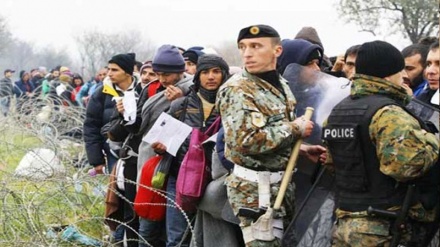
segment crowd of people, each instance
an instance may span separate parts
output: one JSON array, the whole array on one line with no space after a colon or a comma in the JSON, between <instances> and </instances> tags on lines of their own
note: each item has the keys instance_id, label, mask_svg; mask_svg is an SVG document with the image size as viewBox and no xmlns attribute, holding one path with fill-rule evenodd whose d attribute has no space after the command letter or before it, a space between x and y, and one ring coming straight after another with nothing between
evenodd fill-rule
<instances>
[{"instance_id":1,"label":"crowd of people","mask_svg":"<svg viewBox=\"0 0 440 247\"><path fill-rule=\"evenodd\" d=\"M46 67L38 67L29 71L21 70L19 73L19 79L15 82L12 81L13 74L17 71L8 68L4 72L4 76L1 80L0 94L2 101L1 106L3 116L8 116L11 109L10 107L11 99L15 97L17 99L16 110L20 113L27 113L22 110L23 104L37 100L45 101L49 100L52 104L57 105L82 107L83 108L87 105L89 97L93 94L94 90L101 84L106 74L106 69L104 68L98 72L94 78L86 82L79 73L73 73L67 66L58 66L48 72Z\"/></svg>"},{"instance_id":2,"label":"crowd of people","mask_svg":"<svg viewBox=\"0 0 440 247\"><path fill-rule=\"evenodd\" d=\"M123 177L123 183L109 190L107 194L116 194L116 204L106 203L117 207L105 211L116 245L135 246L280 246L283 233L295 215L295 181L290 181L284 189L281 184L294 145L311 136L322 140L316 145L304 143L299 146L299 154L314 163L319 162L335 175L337 201L335 211L336 221L332 239L332 246L388 246L399 243L409 246L425 246L437 229L440 216L439 191L438 139L421 119L404 107L410 100L416 99L438 110L439 62L439 39L428 37L400 51L388 42L380 41L349 45L345 54L328 58L315 28L306 27L299 31L294 39L282 39L274 28L266 25L253 25L240 30L237 40L238 51L242 57L243 68L229 66L223 58L213 50L195 46L186 50L174 45L161 45L151 59L143 63L137 62L135 53L121 53L109 58L108 65L96 72L94 79L85 83L80 74L72 73L65 65L54 68L48 73L44 67L19 73L19 80L13 84L11 78L15 70L6 69L0 84L0 101L2 113L8 116L11 98L17 97L18 107L31 98L56 99L56 105L67 105L86 109L83 132L88 161L93 168L90 173ZM210 183L205 186L206 190L195 210L183 210L175 205L177 183L181 166L190 147L190 137L186 138L175 155L170 155L168 144L159 142L148 143L144 140L162 113L167 113L190 127L205 131L221 117L221 124L213 146L206 152L211 174ZM346 78L350 81L351 93L333 109L324 126L322 136L318 124L305 117L306 106L312 106L305 95L314 89L296 87L283 78L290 64L298 64L308 70ZM138 190L138 184L144 164L157 155L167 162L166 181L163 189L166 193L168 206L163 220L154 220L138 216L133 207ZM368 207L392 213L399 212L406 202L405 196L414 184L417 192L409 204L407 226L398 234L393 225L394 219L378 214L368 213ZM280 189L286 190L281 207L271 212ZM127 118L127 114L134 107L135 114ZM270 221L263 222L268 212Z\"/></svg>"}]
</instances>

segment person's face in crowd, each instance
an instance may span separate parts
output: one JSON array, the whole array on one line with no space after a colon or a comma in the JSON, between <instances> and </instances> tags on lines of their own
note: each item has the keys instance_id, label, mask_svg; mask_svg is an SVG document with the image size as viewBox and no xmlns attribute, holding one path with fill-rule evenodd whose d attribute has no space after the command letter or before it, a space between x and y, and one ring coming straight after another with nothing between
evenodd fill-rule
<instances>
[{"instance_id":1,"label":"person's face in crowd","mask_svg":"<svg viewBox=\"0 0 440 247\"><path fill-rule=\"evenodd\" d=\"M348 79L352 79L352 78L355 73L355 63L357 55L355 54L349 54L351 55L347 55L347 57L343 66L343 71L347 77Z\"/></svg>"},{"instance_id":2,"label":"person's face in crowd","mask_svg":"<svg viewBox=\"0 0 440 247\"><path fill-rule=\"evenodd\" d=\"M186 61L185 62L185 72L191 75L194 75L195 74L197 69L197 65L194 63L188 60Z\"/></svg>"},{"instance_id":3,"label":"person's face in crowd","mask_svg":"<svg viewBox=\"0 0 440 247\"><path fill-rule=\"evenodd\" d=\"M401 86L403 85L403 75L401 71L398 72L398 73L388 76L383 79L385 79L396 85Z\"/></svg>"},{"instance_id":4,"label":"person's face in crowd","mask_svg":"<svg viewBox=\"0 0 440 247\"><path fill-rule=\"evenodd\" d=\"M158 76L158 78L163 87L168 87L168 86L176 84L181 78L182 73L174 73L160 72L156 72L156 73Z\"/></svg>"},{"instance_id":5,"label":"person's face in crowd","mask_svg":"<svg viewBox=\"0 0 440 247\"><path fill-rule=\"evenodd\" d=\"M75 78L73 81L74 85L77 86L81 86L82 82L83 81L79 78Z\"/></svg>"},{"instance_id":6,"label":"person's face in crowd","mask_svg":"<svg viewBox=\"0 0 440 247\"><path fill-rule=\"evenodd\" d=\"M402 70L403 84L404 84L408 86L412 85L411 84L411 81L410 80L407 72L406 69L404 69Z\"/></svg>"},{"instance_id":7,"label":"person's face in crowd","mask_svg":"<svg viewBox=\"0 0 440 247\"><path fill-rule=\"evenodd\" d=\"M47 74L47 70L46 69L42 69L39 71L40 73L43 77Z\"/></svg>"},{"instance_id":8,"label":"person's face in crowd","mask_svg":"<svg viewBox=\"0 0 440 247\"><path fill-rule=\"evenodd\" d=\"M56 70L52 72L53 77L56 77L54 78L59 77L60 73L60 72Z\"/></svg>"},{"instance_id":9,"label":"person's face in crowd","mask_svg":"<svg viewBox=\"0 0 440 247\"><path fill-rule=\"evenodd\" d=\"M141 81L143 84L147 84L149 82L147 77L148 73L146 70L147 69L143 69L141 72L140 77L141 77Z\"/></svg>"},{"instance_id":10,"label":"person's face in crowd","mask_svg":"<svg viewBox=\"0 0 440 247\"><path fill-rule=\"evenodd\" d=\"M153 69L149 67L142 69L141 77L142 83L146 84L147 83L157 80L158 78L157 74L152 70Z\"/></svg>"},{"instance_id":11,"label":"person's face in crowd","mask_svg":"<svg viewBox=\"0 0 440 247\"><path fill-rule=\"evenodd\" d=\"M42 78L42 77L39 71L34 71L32 74L32 78Z\"/></svg>"},{"instance_id":12,"label":"person's face in crowd","mask_svg":"<svg viewBox=\"0 0 440 247\"><path fill-rule=\"evenodd\" d=\"M220 86L222 82L222 72L220 68L219 67L216 67L205 70L200 71L200 86L207 90L217 90Z\"/></svg>"},{"instance_id":13,"label":"person's face in crowd","mask_svg":"<svg viewBox=\"0 0 440 247\"><path fill-rule=\"evenodd\" d=\"M108 76L112 83L117 85L128 80L130 77L131 79L131 75L128 74L121 68L116 64L114 63L109 63L108 68Z\"/></svg>"},{"instance_id":14,"label":"person's face in crowd","mask_svg":"<svg viewBox=\"0 0 440 247\"><path fill-rule=\"evenodd\" d=\"M97 75L97 77L99 81L103 81L104 79L107 75L107 69L103 69L99 70L99 71Z\"/></svg>"},{"instance_id":15,"label":"person's face in crowd","mask_svg":"<svg viewBox=\"0 0 440 247\"><path fill-rule=\"evenodd\" d=\"M260 38L243 39L238 43L238 47L244 66L249 73L261 73L277 69L276 68L276 59L281 55L282 49L281 44L274 44L273 38L265 37Z\"/></svg>"},{"instance_id":16,"label":"person's face in crowd","mask_svg":"<svg viewBox=\"0 0 440 247\"><path fill-rule=\"evenodd\" d=\"M30 77L29 73L25 73L23 76L23 81L27 81L31 78Z\"/></svg>"},{"instance_id":17,"label":"person's face in crowd","mask_svg":"<svg viewBox=\"0 0 440 247\"><path fill-rule=\"evenodd\" d=\"M433 90L437 90L439 87L439 65L440 49L438 48L434 50L430 50L427 56L427 60L426 64L427 64L425 71L426 79L427 79L429 84L429 88Z\"/></svg>"},{"instance_id":18,"label":"person's face in crowd","mask_svg":"<svg viewBox=\"0 0 440 247\"><path fill-rule=\"evenodd\" d=\"M5 75L6 78L11 78L12 76L12 72L6 72Z\"/></svg>"},{"instance_id":19,"label":"person's face in crowd","mask_svg":"<svg viewBox=\"0 0 440 247\"><path fill-rule=\"evenodd\" d=\"M320 59L314 59L310 61L309 61L305 67L309 68L315 71L320 71L319 60Z\"/></svg>"},{"instance_id":20,"label":"person's face in crowd","mask_svg":"<svg viewBox=\"0 0 440 247\"><path fill-rule=\"evenodd\" d=\"M416 54L405 58L405 69L408 75L410 82L410 86L415 86L419 84L423 81L423 68L424 70L423 64L421 60L421 56L420 54Z\"/></svg>"},{"instance_id":21,"label":"person's face in crowd","mask_svg":"<svg viewBox=\"0 0 440 247\"><path fill-rule=\"evenodd\" d=\"M135 63L133 70L133 72L135 72L139 73L139 69L140 69Z\"/></svg>"}]
</instances>

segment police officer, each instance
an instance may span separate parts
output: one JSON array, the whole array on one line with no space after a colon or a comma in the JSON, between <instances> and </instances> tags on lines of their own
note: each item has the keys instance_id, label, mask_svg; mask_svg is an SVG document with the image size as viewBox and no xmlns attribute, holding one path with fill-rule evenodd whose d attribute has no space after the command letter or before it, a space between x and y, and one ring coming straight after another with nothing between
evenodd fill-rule
<instances>
[{"instance_id":1,"label":"police officer","mask_svg":"<svg viewBox=\"0 0 440 247\"><path fill-rule=\"evenodd\" d=\"M382 41L375 41L362 44L358 51L355 67L356 73L353 78L350 96L341 101L332 111L328 119L328 123L322 134L328 145L329 155L326 163L332 162L335 167L335 179L338 193L339 203L336 211L337 223L333 236L333 246L388 246L393 238L399 235L393 229L393 221L378 214L372 215L367 213L367 208L395 211L402 207L409 183L415 183L416 189L422 182L426 185L416 190L418 194L410 205L409 216L416 221L432 221L435 217L434 209L438 201L438 181L429 180L433 170L433 166L438 158L439 144L435 136L424 129L424 123L404 109L410 98L403 86L403 80L401 72L405 65L402 55L393 45ZM400 243L408 244L411 228L407 228L403 233Z\"/></svg>"},{"instance_id":2,"label":"police officer","mask_svg":"<svg viewBox=\"0 0 440 247\"><path fill-rule=\"evenodd\" d=\"M238 36L237 42L245 69L232 77L219 89L216 104L220 111L225 133L225 155L227 159L235 163L233 171L226 179L228 197L235 214L239 216L241 229L247 246L281 246L282 231L273 230L275 238L266 238L251 225L265 208L272 207L279 189L280 182L294 143L300 138L309 136L313 127L313 123L302 118L295 118L294 109L296 101L286 82L276 71L276 61L282 52L282 48L278 32L272 27L265 25L254 25L242 29ZM288 224L293 214L293 184L289 184L280 212L275 212L274 218L278 229ZM324 158L325 148L318 146L310 146L302 145L300 153L315 159ZM256 212L254 215L248 212Z\"/></svg>"}]
</instances>

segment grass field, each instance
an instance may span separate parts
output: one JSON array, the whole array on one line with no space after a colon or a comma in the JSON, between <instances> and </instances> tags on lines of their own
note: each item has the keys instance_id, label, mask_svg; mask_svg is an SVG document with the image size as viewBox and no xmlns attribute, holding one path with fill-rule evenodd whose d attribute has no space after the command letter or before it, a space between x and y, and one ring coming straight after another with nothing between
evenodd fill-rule
<instances>
[{"instance_id":1,"label":"grass field","mask_svg":"<svg viewBox=\"0 0 440 247\"><path fill-rule=\"evenodd\" d=\"M10 120L0 119L0 246L75 246L79 243L65 241L61 238L63 226L73 226L83 235L99 240L110 233L103 223L105 189L108 178L103 176L93 178L86 173L87 168L76 168L72 165L84 152L82 144L68 144L63 149L57 140L43 138L25 126L21 126ZM14 171L22 158L26 153L35 148L48 148L54 150L66 169L66 173L58 174L44 180L35 180L27 178L21 178L14 176Z\"/></svg>"}]
</instances>

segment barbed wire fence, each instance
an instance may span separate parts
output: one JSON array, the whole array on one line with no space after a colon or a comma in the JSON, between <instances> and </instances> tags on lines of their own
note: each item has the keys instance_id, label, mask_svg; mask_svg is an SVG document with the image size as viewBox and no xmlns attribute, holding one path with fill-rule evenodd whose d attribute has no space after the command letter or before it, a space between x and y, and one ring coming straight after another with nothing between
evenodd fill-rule
<instances>
[{"instance_id":1,"label":"barbed wire fence","mask_svg":"<svg viewBox=\"0 0 440 247\"><path fill-rule=\"evenodd\" d=\"M7 117L0 116L0 246L113 246L117 243L111 243L111 232L104 222L105 197L109 183L109 175L99 175L93 178L88 174L89 166L87 160L81 131L84 117L84 109L63 104L55 100L27 99L23 102L12 102L11 111ZM158 194L167 198L166 192L146 187ZM175 202L166 206L180 208ZM115 192L122 200L127 200L122 194ZM148 246L152 246L139 236L139 241L143 241ZM123 222L118 222L128 228ZM189 232L194 231L190 226ZM26 167L26 161L30 162Z\"/></svg>"},{"instance_id":2,"label":"barbed wire fence","mask_svg":"<svg viewBox=\"0 0 440 247\"><path fill-rule=\"evenodd\" d=\"M45 100L37 99L27 99L26 101L17 103L13 101L10 114L6 117L0 116L0 246L104 246L117 246L111 240L111 231L104 222L109 219L130 228L125 223L104 217L105 205L105 197L109 183L109 175L100 175L92 178L88 173L89 167L87 160L81 132L84 116L84 109L62 104L54 99ZM167 192L144 186L155 193L168 199ZM190 220L175 202L166 204L167 207L176 207L184 214L189 226ZM33 166L21 166L22 162L27 157L34 161ZM439 232L429 246L438 246ZM121 199L127 201L125 197L117 191L114 191ZM140 235L139 240L150 246ZM187 231L193 233L193 228L189 227ZM192 246L198 246L193 241Z\"/></svg>"}]
</instances>

